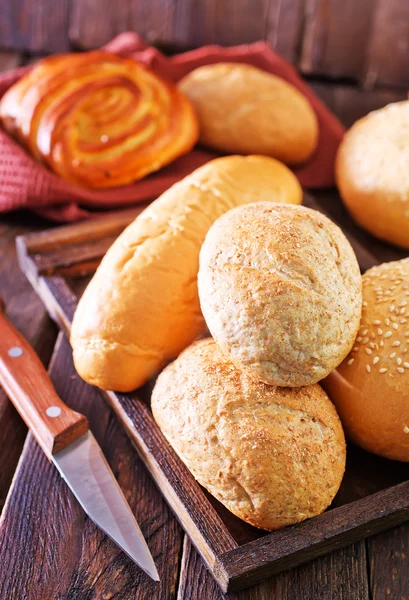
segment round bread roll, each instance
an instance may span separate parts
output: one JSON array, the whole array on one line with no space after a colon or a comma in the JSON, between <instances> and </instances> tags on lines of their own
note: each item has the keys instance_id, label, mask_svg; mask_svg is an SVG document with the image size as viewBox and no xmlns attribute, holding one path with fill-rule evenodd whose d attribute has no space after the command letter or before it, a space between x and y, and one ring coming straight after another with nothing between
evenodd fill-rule
<instances>
[{"instance_id":1,"label":"round bread roll","mask_svg":"<svg viewBox=\"0 0 409 600\"><path fill-rule=\"evenodd\" d=\"M345 468L346 451L343 430L334 407L320 386L316 385L295 389L273 387L255 381L239 370L224 356L213 340L205 339L192 345L160 374L152 394L152 408L155 419L167 439L198 481L203 486L235 515L259 528L273 530L307 519L323 512L333 499L339 488Z\"/></svg>"},{"instance_id":2,"label":"round bread roll","mask_svg":"<svg viewBox=\"0 0 409 600\"><path fill-rule=\"evenodd\" d=\"M179 88L190 100L198 113L200 128L200 142L207 146L226 152L248 154L261 154L271 156L291 165L302 163L309 158L316 148L318 140L318 122L312 107L302 94L292 85L280 78L250 65L230 63L219 63L196 68L179 82Z\"/></svg>"},{"instance_id":3,"label":"round bread roll","mask_svg":"<svg viewBox=\"0 0 409 600\"><path fill-rule=\"evenodd\" d=\"M238 205L265 199L272 201L301 203L302 191L296 178L286 166L271 158L255 156L231 156L217 159L206 164L169 189L136 218L117 239L108 251L80 300L72 324L71 339L75 367L83 379L106 390L130 391L142 385L170 360L176 357L183 349L205 331L205 325L200 309L197 286L200 247L210 226L221 214Z\"/></svg>"},{"instance_id":4,"label":"round bread roll","mask_svg":"<svg viewBox=\"0 0 409 600\"><path fill-rule=\"evenodd\" d=\"M363 276L363 301L362 316L359 331L352 351L337 369L323 382L339 413L347 434L352 441L369 451L390 459L409 461L409 259L383 264L370 269Z\"/></svg>"},{"instance_id":5,"label":"round bread roll","mask_svg":"<svg viewBox=\"0 0 409 600\"><path fill-rule=\"evenodd\" d=\"M336 163L336 178L341 197L352 216L360 226L379 238L407 249L409 248L409 100L389 105L366 116L355 123L345 136L338 152Z\"/></svg>"},{"instance_id":6,"label":"round bread roll","mask_svg":"<svg viewBox=\"0 0 409 600\"><path fill-rule=\"evenodd\" d=\"M315 383L323 378L342 361L351 349L358 329L361 310L361 275L354 252L341 230L321 213L307 208L260 202L231 210L216 221L210 229L201 250L198 283L202 311L209 329L216 341L237 367L244 370L256 379L268 384L295 387Z\"/></svg>"}]
</instances>

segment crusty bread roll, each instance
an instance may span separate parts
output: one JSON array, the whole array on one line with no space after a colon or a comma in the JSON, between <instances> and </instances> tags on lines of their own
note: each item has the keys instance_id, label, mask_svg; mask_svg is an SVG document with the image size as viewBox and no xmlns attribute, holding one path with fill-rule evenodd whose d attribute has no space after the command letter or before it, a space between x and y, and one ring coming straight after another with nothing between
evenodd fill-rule
<instances>
[{"instance_id":1,"label":"crusty bread roll","mask_svg":"<svg viewBox=\"0 0 409 600\"><path fill-rule=\"evenodd\" d=\"M342 363L323 383L336 406L348 436L353 441L367 450L391 459L409 461L409 258L401 261L382 264L371 269L363 275L363 303L361 323L354 347L349 355Z\"/></svg>"},{"instance_id":2,"label":"crusty bread roll","mask_svg":"<svg viewBox=\"0 0 409 600\"><path fill-rule=\"evenodd\" d=\"M145 210L121 235L107 253L80 301L73 320L71 338L76 369L86 381L102 388L129 391L142 385L159 369L204 331L205 327L200 308L197 289L197 274L200 247L211 224L222 214L234 206L263 199L282 202L301 203L302 191L294 175L281 163L266 157L244 157L234 156L217 159L205 165L171 188Z\"/></svg>"},{"instance_id":3,"label":"crusty bread roll","mask_svg":"<svg viewBox=\"0 0 409 600\"><path fill-rule=\"evenodd\" d=\"M280 78L250 65L229 63L218 63L197 68L179 82L179 89L191 100L198 114L200 126L200 142L207 146L226 152L248 154L261 154L274 157L290 165L302 163L309 158L317 146L318 138L318 122L312 107L302 94L292 85Z\"/></svg>"},{"instance_id":4,"label":"crusty bread roll","mask_svg":"<svg viewBox=\"0 0 409 600\"><path fill-rule=\"evenodd\" d=\"M173 83L164 79L147 67L131 58L98 50L90 52L57 55L40 60L30 72L17 81L5 94L0 103L0 121L7 131L16 137L34 156L67 181L79 185L94 188L111 188L130 183L160 168L191 149L198 139L198 123L193 107Z\"/></svg>"},{"instance_id":5,"label":"crusty bread roll","mask_svg":"<svg viewBox=\"0 0 409 600\"><path fill-rule=\"evenodd\" d=\"M259 528L274 530L319 514L331 503L340 485L345 467L346 450L342 427L334 407L323 390L317 385L294 389L269 386L255 381L239 370L224 356L213 340L205 339L192 345L160 374L152 394L152 408L155 420L174 449L200 483L235 515Z\"/></svg>"},{"instance_id":6,"label":"crusty bread roll","mask_svg":"<svg viewBox=\"0 0 409 600\"><path fill-rule=\"evenodd\" d=\"M216 341L236 366L264 383L292 387L312 384L323 378L342 361L352 347L358 329L361 309L361 279L359 267L353 250L341 230L321 213L304 207L260 202L231 210L216 221L208 232L200 253L199 292L202 311L210 331Z\"/></svg>"},{"instance_id":7,"label":"crusty bread roll","mask_svg":"<svg viewBox=\"0 0 409 600\"><path fill-rule=\"evenodd\" d=\"M409 245L409 100L389 105L366 116L355 123L345 136L339 148L336 163L336 178L341 197L352 216L360 226L379 238L407 249Z\"/></svg>"}]
</instances>

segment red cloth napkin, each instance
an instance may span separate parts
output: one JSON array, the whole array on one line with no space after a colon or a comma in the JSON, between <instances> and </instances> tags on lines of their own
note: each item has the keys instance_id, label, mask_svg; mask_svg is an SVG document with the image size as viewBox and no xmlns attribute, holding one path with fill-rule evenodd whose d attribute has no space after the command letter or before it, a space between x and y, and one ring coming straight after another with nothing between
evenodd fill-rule
<instances>
[{"instance_id":1,"label":"red cloth napkin","mask_svg":"<svg viewBox=\"0 0 409 600\"><path fill-rule=\"evenodd\" d=\"M0 213L22 208L29 208L51 220L66 222L82 219L98 214L98 209L114 209L154 199L173 184L201 165L216 157L217 153L198 147L166 167L142 180L124 187L107 190L93 190L69 184L35 161L23 148L0 129ZM334 185L334 161L337 148L344 133L344 128L336 118L315 95L308 86L298 75L292 66L279 56L264 42L228 48L209 46L170 57L165 56L156 49L147 45L136 33L123 33L110 42L104 49L126 56L130 56L146 64L163 76L176 82L193 69L203 65L224 61L247 63L279 76L295 85L311 103L318 117L320 130L319 146L310 160L302 166L294 170L302 185L308 188L328 187ZM0 98L6 90L33 67L23 67L0 77Z\"/></svg>"}]
</instances>

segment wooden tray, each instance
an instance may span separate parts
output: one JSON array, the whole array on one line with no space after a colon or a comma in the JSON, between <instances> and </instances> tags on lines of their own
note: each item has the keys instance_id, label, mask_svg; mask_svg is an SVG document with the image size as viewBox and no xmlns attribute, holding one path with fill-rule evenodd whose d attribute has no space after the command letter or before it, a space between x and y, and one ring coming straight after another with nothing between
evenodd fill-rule
<instances>
[{"instance_id":1,"label":"wooden tray","mask_svg":"<svg viewBox=\"0 0 409 600\"><path fill-rule=\"evenodd\" d=\"M198 484L167 442L153 419L149 406L149 399L152 385L147 385L136 393L127 395L101 391L115 412L164 496L201 555L223 591L243 589L269 576L329 552L337 548L409 520L409 464L388 461L369 454L353 446L349 446L346 473L340 490L332 505L324 514L299 524L271 533L260 531L239 520L213 498ZM107 249L122 230L138 213L142 209L126 211L91 221L27 235L16 239L20 266L42 299L50 315L68 335L78 298ZM357 229L346 215L337 197L327 193L318 195L316 200L306 195L304 204L328 214L342 225L354 248L363 271L380 261L401 258L402 253L376 241Z\"/></svg>"}]
</instances>

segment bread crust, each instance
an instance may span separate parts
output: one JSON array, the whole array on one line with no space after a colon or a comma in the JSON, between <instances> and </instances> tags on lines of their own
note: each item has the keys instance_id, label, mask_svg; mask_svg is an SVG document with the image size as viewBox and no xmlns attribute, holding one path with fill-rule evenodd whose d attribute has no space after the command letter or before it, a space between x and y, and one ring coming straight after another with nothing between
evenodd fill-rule
<instances>
[{"instance_id":1,"label":"bread crust","mask_svg":"<svg viewBox=\"0 0 409 600\"><path fill-rule=\"evenodd\" d=\"M363 301L362 316L357 338L351 352L339 366L323 383L326 389L337 408L347 435L351 440L369 451L387 458L409 462L409 456L409 258L374 267L363 275Z\"/></svg>"},{"instance_id":2,"label":"bread crust","mask_svg":"<svg viewBox=\"0 0 409 600\"><path fill-rule=\"evenodd\" d=\"M231 210L216 221L209 231L201 250L198 283L202 311L210 331L216 341L236 366L255 378L268 384L294 387L315 383L323 378L342 361L352 347L359 325L362 298L360 270L353 250L341 230L331 221L319 212L304 207L260 202Z\"/></svg>"},{"instance_id":3,"label":"bread crust","mask_svg":"<svg viewBox=\"0 0 409 600\"><path fill-rule=\"evenodd\" d=\"M409 100L392 104L370 113L365 117L357 121L346 134L339 148L336 161L336 181L342 200L357 223L366 230L381 239L406 249L409 248L409 155L407 149L409 145Z\"/></svg>"},{"instance_id":4,"label":"bread crust","mask_svg":"<svg viewBox=\"0 0 409 600\"><path fill-rule=\"evenodd\" d=\"M338 490L344 473L346 451L343 431L334 407L319 385L294 389L269 386L255 381L239 370L223 355L213 340L205 339L192 345L160 374L152 394L152 408L155 419L167 439L198 481L204 487L238 517L259 528L273 530L298 522L321 513L330 504Z\"/></svg>"},{"instance_id":5,"label":"bread crust","mask_svg":"<svg viewBox=\"0 0 409 600\"><path fill-rule=\"evenodd\" d=\"M300 164L308 159L314 151L318 142L318 123L314 110L302 94L292 85L281 78L249 65L237 63L218 63L197 68L182 79L177 86L191 100L198 114L200 126L200 142L205 145L225 152L247 154L261 154L274 157L290 165Z\"/></svg>"},{"instance_id":6,"label":"bread crust","mask_svg":"<svg viewBox=\"0 0 409 600\"><path fill-rule=\"evenodd\" d=\"M217 159L205 165L172 187L153 203L122 233L109 250L80 300L73 320L71 338L76 369L87 382L105 389L130 391L142 385L168 361L206 330L197 293L197 276L200 247L210 226L222 214L238 204L256 201L260 198L298 203L302 201L302 190L296 179L287 167L271 158L234 156Z\"/></svg>"},{"instance_id":7,"label":"bread crust","mask_svg":"<svg viewBox=\"0 0 409 600\"><path fill-rule=\"evenodd\" d=\"M137 61L104 51L58 55L44 59L10 88L0 102L0 119L6 130L23 144L37 160L42 162L68 182L91 188L111 188L131 183L160 168L191 149L198 139L198 123L193 107L173 83L164 79Z\"/></svg>"}]
</instances>

